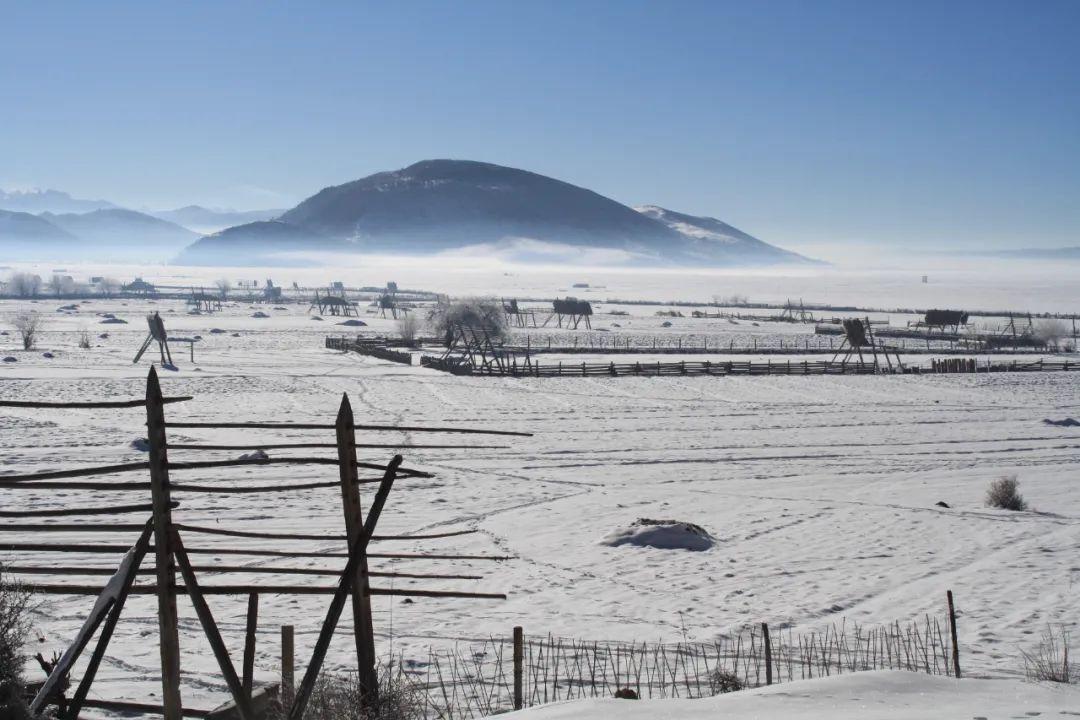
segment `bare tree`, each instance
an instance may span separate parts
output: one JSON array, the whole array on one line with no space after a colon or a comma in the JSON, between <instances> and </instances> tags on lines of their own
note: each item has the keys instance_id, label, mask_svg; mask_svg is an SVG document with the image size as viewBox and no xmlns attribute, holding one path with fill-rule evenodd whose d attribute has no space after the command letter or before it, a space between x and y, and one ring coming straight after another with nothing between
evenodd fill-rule
<instances>
[{"instance_id":1,"label":"bare tree","mask_svg":"<svg viewBox=\"0 0 1080 720\"><path fill-rule=\"evenodd\" d=\"M14 273L8 281L8 288L11 293L16 296L25 298L34 297L40 292L42 282L40 276L28 273Z\"/></svg>"},{"instance_id":2,"label":"bare tree","mask_svg":"<svg viewBox=\"0 0 1080 720\"><path fill-rule=\"evenodd\" d=\"M228 296L232 288L231 282L227 278L222 278L214 282L219 292L220 297L224 299Z\"/></svg>"},{"instance_id":3,"label":"bare tree","mask_svg":"<svg viewBox=\"0 0 1080 720\"><path fill-rule=\"evenodd\" d=\"M397 320L397 326L398 332L402 340L405 344L410 346L415 343L419 330L420 323L415 313L407 312L403 312Z\"/></svg>"},{"instance_id":4,"label":"bare tree","mask_svg":"<svg viewBox=\"0 0 1080 720\"><path fill-rule=\"evenodd\" d=\"M121 284L119 280L109 277L103 277L97 282L98 292L105 297L112 297L119 291Z\"/></svg>"},{"instance_id":5,"label":"bare tree","mask_svg":"<svg viewBox=\"0 0 1080 720\"><path fill-rule=\"evenodd\" d=\"M15 316L14 321L14 325L21 338L24 350L30 350L34 348L36 342L36 338L44 323L44 319L38 312L24 312Z\"/></svg>"},{"instance_id":6,"label":"bare tree","mask_svg":"<svg viewBox=\"0 0 1080 720\"><path fill-rule=\"evenodd\" d=\"M57 274L53 274L47 283L48 289L54 293L57 297L74 293L75 289L75 285L74 281L71 277Z\"/></svg>"},{"instance_id":7,"label":"bare tree","mask_svg":"<svg viewBox=\"0 0 1080 720\"><path fill-rule=\"evenodd\" d=\"M1067 324L1063 321L1059 319L1045 319L1039 321L1036 325L1033 333L1034 337L1042 342L1048 347L1057 349L1062 339L1066 338L1070 335L1070 330Z\"/></svg>"}]
</instances>

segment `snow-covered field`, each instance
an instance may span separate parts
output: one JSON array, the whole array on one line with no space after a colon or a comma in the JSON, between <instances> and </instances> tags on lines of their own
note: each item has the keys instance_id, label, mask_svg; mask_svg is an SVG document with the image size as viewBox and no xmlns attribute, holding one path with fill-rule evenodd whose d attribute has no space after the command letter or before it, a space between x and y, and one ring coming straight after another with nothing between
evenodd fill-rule
<instances>
[{"instance_id":1,"label":"snow-covered field","mask_svg":"<svg viewBox=\"0 0 1080 720\"><path fill-rule=\"evenodd\" d=\"M180 302L95 300L68 314L54 312L63 302L39 300L33 307L49 317L37 351L16 351L14 335L0 336L0 352L18 361L0 364L0 398L62 400L142 397L151 351L139 366L130 361L146 334L145 313L159 310L172 336L200 336L193 366L179 345L173 349L178 371L161 373L166 395L194 394L195 400L166 408L172 420L331 422L346 391L360 422L465 426L533 432L533 438L483 439L492 449L408 450L406 464L436 473L437 478L399 482L380 524L381 533L477 527L480 533L442 542L394 542L393 550L429 549L515 556L507 563L382 560L371 568L428 572L479 571L485 581L395 581L395 586L507 591L506 602L374 598L380 650L422 655L425 646L509 633L515 624L529 632L601 639L706 639L738 624L765 621L808 630L842 619L870 624L943 613L947 588L956 593L963 664L970 673L1013 677L1021 672L1020 650L1032 648L1048 623L1080 624L1080 469L1080 429L1048 426L1042 420L1080 416L1080 373L877 377L579 378L546 379L464 378L323 349L324 336L350 329L312 320L305 306L228 306L219 314L192 316ZM808 300L913 306L965 304L973 308L1066 311L1080 308L1080 290L1062 274L1038 282L1004 278L996 296L987 277L967 276L948 292L912 277L839 282L836 276L737 277L719 289L717 276L541 274L537 276L430 269L398 273L378 268L363 284L395 279L402 285L458 294L563 295L573 278L606 285L605 296L709 300L713 293L745 292L754 300L783 300L789 291ZM141 460L131 441L144 435L142 410L38 411L0 410L0 471L14 473ZM329 488L272 495L178 495L177 521L242 529L340 533L340 494ZM133 596L94 689L97 696L147 699L159 691L154 600ZM306 662L324 613L326 597L263 597L257 677L276 678L279 624L295 624L300 667ZM716 541L704 552L604 545L602 539L642 516L700 524ZM193 707L208 707L221 698L216 668L190 607L181 601L185 696ZM36 622L46 656L72 638L92 599L53 597ZM15 492L0 488L0 506L38 508L130 501L130 495L68 491ZM985 488L994 478L1016 474L1033 511L1014 513L983 507ZM173 430L170 441L239 443L302 438L270 431ZM245 598L215 597L210 600L234 656L242 646ZM335 479L334 469L264 466L240 474L273 481ZM0 560L103 567L119 557L71 555L2 555ZM359 442L442 442L437 436L362 433ZM309 562L204 556L200 565L243 562L291 568ZM259 541L192 536L188 547L266 546ZM332 647L331 666L349 663L348 616ZM165 269L181 284L237 271ZM27 302L0 301L0 328L6 331ZM1057 695L1032 693L1016 710L1052 708ZM711 712L757 701L750 695L701 703ZM270 575L263 582L329 584L331 579ZM393 321L364 315L370 332L393 332ZM246 582L249 575L206 575L205 585ZM312 284L351 278L300 270ZM362 450L364 460L386 461L394 450ZM65 534L49 540L99 541L100 535ZM209 471L184 476L193 482L227 477ZM76 347L84 329L94 338L91 350ZM100 324L107 311L129 324ZM140 269L147 280L162 281L153 268ZM569 717L557 707L536 716ZM658 319L642 316L634 321L652 328ZM98 269L68 268L73 274L99 274ZM195 459L175 450L172 460Z\"/></svg>"}]
</instances>

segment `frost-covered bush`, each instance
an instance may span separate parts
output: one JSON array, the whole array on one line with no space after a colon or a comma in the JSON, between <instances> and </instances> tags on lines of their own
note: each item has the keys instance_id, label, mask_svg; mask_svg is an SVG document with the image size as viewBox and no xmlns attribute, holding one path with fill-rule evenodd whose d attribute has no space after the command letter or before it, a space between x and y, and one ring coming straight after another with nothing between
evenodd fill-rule
<instances>
[{"instance_id":1,"label":"frost-covered bush","mask_svg":"<svg viewBox=\"0 0 1080 720\"><path fill-rule=\"evenodd\" d=\"M361 702L363 695L356 673L342 674L324 673L316 682L304 713L304 720L424 720L426 699L425 690L409 679L402 671L388 663L379 667L379 701L373 712L365 711Z\"/></svg>"},{"instance_id":2,"label":"frost-covered bush","mask_svg":"<svg viewBox=\"0 0 1080 720\"><path fill-rule=\"evenodd\" d=\"M15 316L13 323L21 339L24 350L30 350L35 347L37 335L45 321L40 314L36 312L24 312Z\"/></svg>"},{"instance_id":3,"label":"frost-covered bush","mask_svg":"<svg viewBox=\"0 0 1080 720\"><path fill-rule=\"evenodd\" d=\"M16 583L10 582L0 565L0 718L11 718L15 720L30 717L23 696L23 681L21 672L24 662L23 645L28 628L31 597L28 591L22 586Z\"/></svg>"},{"instance_id":4,"label":"frost-covered bush","mask_svg":"<svg viewBox=\"0 0 1080 720\"><path fill-rule=\"evenodd\" d=\"M1019 481L1015 475L1002 477L992 482L988 489L986 497L986 504L991 507L1016 511L1022 511L1027 510L1028 506L1025 500L1018 492Z\"/></svg>"},{"instance_id":5,"label":"frost-covered bush","mask_svg":"<svg viewBox=\"0 0 1080 720\"><path fill-rule=\"evenodd\" d=\"M20 272L12 275L7 282L7 289L10 294L19 297L28 298L37 296L40 291L42 284L40 276L33 274Z\"/></svg>"},{"instance_id":6,"label":"frost-covered bush","mask_svg":"<svg viewBox=\"0 0 1080 720\"><path fill-rule=\"evenodd\" d=\"M419 321L414 313L406 312L399 316L397 320L397 330L403 342L407 345L413 345L419 333Z\"/></svg>"},{"instance_id":7,"label":"frost-covered bush","mask_svg":"<svg viewBox=\"0 0 1080 720\"><path fill-rule=\"evenodd\" d=\"M432 331L449 346L459 328L471 328L486 334L494 344L500 344L509 339L510 331L503 306L500 301L488 298L464 298L436 307L428 318Z\"/></svg>"}]
</instances>

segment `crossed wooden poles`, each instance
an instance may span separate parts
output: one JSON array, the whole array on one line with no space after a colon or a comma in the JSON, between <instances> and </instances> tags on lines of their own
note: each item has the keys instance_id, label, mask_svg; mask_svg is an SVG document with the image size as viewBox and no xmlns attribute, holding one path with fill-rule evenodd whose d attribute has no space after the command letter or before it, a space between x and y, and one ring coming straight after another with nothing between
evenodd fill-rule
<instances>
[{"instance_id":1,"label":"crossed wooden poles","mask_svg":"<svg viewBox=\"0 0 1080 720\"><path fill-rule=\"evenodd\" d=\"M378 702L378 683L370 598L372 594L464 598L505 599L503 594L431 590L400 590L369 587L368 546L372 539L388 540L445 537L475 531L461 531L429 535L375 536L374 531L396 479L432 475L401 467L402 457L396 454L386 466L357 462L354 418L347 396L343 398L335 424L235 423L165 422L164 404L191 398L163 398L155 369L150 370L145 401L86 403L40 403L0 400L0 407L146 407L149 462L0 477L0 488L27 489L55 487L146 491L143 483L56 483L52 480L149 469L152 504L38 511L0 511L0 517L152 512L135 542L104 589L75 586L35 586L36 591L60 594L92 594L98 597L76 639L53 668L30 705L35 714L56 701L73 666L100 627L99 638L73 697L68 701L61 698L63 720L75 720L84 705L128 596L149 591L157 596L160 656L163 691L161 712L167 720L179 720L185 714L180 695L180 659L176 595L188 594L233 700L231 709L243 720L257 720L263 709L253 704L252 679L257 591L332 595L311 660L298 689L281 688L290 719L302 719L345 604L351 599L359 679L364 704L374 709ZM271 492L341 484L348 550L346 563L335 587L289 586L200 586L195 570L190 558L191 552L285 556L329 556L334 555L272 551L186 548L179 530L234 536L291 539L326 539L308 535L221 530L173 523L172 511L180 504L171 498L172 491L205 492ZM337 459L293 458L169 463L168 449L249 449L253 446L167 444L166 427L195 428L243 427L248 428L335 429L337 442L264 445L259 447L337 447ZM276 462L334 464L340 468L338 482L233 488L175 484L170 481L170 470L272 463ZM248 630L241 677L234 666L206 599L207 594L236 594L249 593ZM36 543L2 543L0 549L70 552L114 552L115 546L48 545ZM527 433L449 428L408 428L368 425L364 429L519 435ZM154 553L155 586L134 585L146 554ZM379 486L365 517L361 510L359 484L377 481ZM505 560L495 556L376 554L380 557ZM7 523L0 530L48 531L58 526ZM474 576L376 573L388 577L480 579ZM382 478L360 479L360 467L381 470ZM67 527L107 531L110 526L81 524ZM79 568L54 568L61 574L87 574ZM34 575L50 568L15 568ZM249 568L225 567L221 571L249 572ZM444 445L411 445L415 447L456 447ZM281 568L270 572L304 572ZM176 585L177 571L185 584Z\"/></svg>"}]
</instances>

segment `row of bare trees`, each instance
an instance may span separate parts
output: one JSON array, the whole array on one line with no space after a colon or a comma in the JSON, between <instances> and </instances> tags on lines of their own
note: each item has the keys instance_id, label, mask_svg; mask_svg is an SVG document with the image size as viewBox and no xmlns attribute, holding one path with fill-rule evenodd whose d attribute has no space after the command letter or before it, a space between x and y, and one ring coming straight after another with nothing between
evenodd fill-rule
<instances>
[{"instance_id":1,"label":"row of bare trees","mask_svg":"<svg viewBox=\"0 0 1080 720\"><path fill-rule=\"evenodd\" d=\"M20 272L11 275L6 282L0 284L0 294L23 298L33 298L48 294L58 297L96 293L105 297L111 297L117 294L123 285L117 279L105 277L101 278L91 285L77 283L71 276L55 274L45 281L38 275L30 273Z\"/></svg>"}]
</instances>

